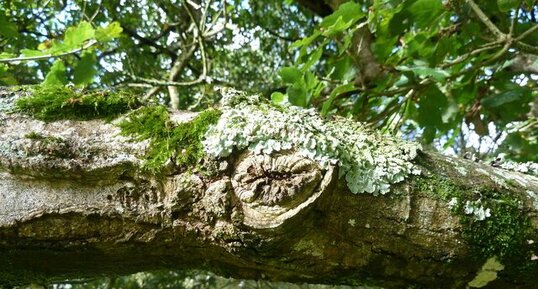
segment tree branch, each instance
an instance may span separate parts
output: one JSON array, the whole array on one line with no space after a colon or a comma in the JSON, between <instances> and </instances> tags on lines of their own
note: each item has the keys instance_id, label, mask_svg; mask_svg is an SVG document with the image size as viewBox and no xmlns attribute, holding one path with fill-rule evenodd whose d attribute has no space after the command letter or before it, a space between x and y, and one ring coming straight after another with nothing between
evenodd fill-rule
<instances>
[{"instance_id":1,"label":"tree branch","mask_svg":"<svg viewBox=\"0 0 538 289\"><path fill-rule=\"evenodd\" d=\"M5 58L0 58L0 63L21 62L34 61L43 60L47 60L53 58L57 58L77 53L87 49L94 45L98 43L96 40L92 39L93 40L90 40L81 47L65 52L57 54L49 54L37 56L27 57Z\"/></svg>"},{"instance_id":2,"label":"tree branch","mask_svg":"<svg viewBox=\"0 0 538 289\"><path fill-rule=\"evenodd\" d=\"M470 6L471 8L476 14L482 22L493 34L501 40L505 38L505 34L499 30L499 29L496 25L491 22L487 16L473 0L467 0L467 2Z\"/></svg>"},{"instance_id":3,"label":"tree branch","mask_svg":"<svg viewBox=\"0 0 538 289\"><path fill-rule=\"evenodd\" d=\"M228 157L218 158L207 156L199 162L153 174L141 168L149 142L128 141L114 124L98 120L84 121L65 120L45 123L18 112L7 114L2 112L11 109L15 101L27 93L0 89L0 211L0 282L10 286L38 280L50 281L118 274L162 268L173 269L202 268L238 278L343 284L367 283L390 289L407 287L411 284L425 288L464 288L473 282L485 264L496 264L495 276L488 288L533 288L538 280L535 258L538 248L532 240L538 240L538 178L462 159L447 157L428 151L422 152L412 161L423 173L419 176L406 176L402 181L391 185L389 195L350 194L345 178L338 178L338 166L325 167L292 149L284 151L257 154L249 150L239 151ZM264 115L275 119L297 114L287 109L253 105ZM196 115L173 111L169 122L190 125ZM387 138L377 135L372 146L391 151L392 147L383 145ZM280 189L295 187L297 194L282 195ZM289 128L309 130L308 124L296 123ZM336 137L340 143L353 136L355 132ZM395 156L386 153L388 163ZM322 120L336 125L338 120ZM487 207L490 216L482 215ZM454 207L457 202L467 207ZM402 165L396 161L391 167Z\"/></svg>"}]
</instances>

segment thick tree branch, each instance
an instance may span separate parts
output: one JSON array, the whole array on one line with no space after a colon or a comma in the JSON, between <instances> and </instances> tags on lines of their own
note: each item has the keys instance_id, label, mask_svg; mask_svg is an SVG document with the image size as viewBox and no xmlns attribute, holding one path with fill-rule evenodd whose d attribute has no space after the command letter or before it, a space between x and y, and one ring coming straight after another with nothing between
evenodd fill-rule
<instances>
[{"instance_id":1,"label":"thick tree branch","mask_svg":"<svg viewBox=\"0 0 538 289\"><path fill-rule=\"evenodd\" d=\"M291 149L266 154L240 150L224 158L205 157L201 162L153 174L141 169L148 142L129 142L112 122L65 120L47 123L19 113L11 113L15 100L25 93L1 89L0 96L0 272L2 283L13 285L36 280L61 280L78 277L125 273L162 268L205 268L233 277L307 282L376 284L389 288L404 288L411 285L428 288L465 288L470 284L477 284L484 263L497 264L494 281L490 278L486 288L534 288L538 277L536 264L538 229L538 178L461 159L446 157L430 152L422 152L413 162L422 172L420 176L410 176L391 186L388 195L350 194L344 178L338 178L338 166L322 166L312 159ZM263 106L260 113L268 117L283 114L285 110ZM176 112L171 118L185 124L196 115ZM306 124L296 123L296 129L307 128ZM460 212L456 207L462 197Z\"/></svg>"}]
</instances>

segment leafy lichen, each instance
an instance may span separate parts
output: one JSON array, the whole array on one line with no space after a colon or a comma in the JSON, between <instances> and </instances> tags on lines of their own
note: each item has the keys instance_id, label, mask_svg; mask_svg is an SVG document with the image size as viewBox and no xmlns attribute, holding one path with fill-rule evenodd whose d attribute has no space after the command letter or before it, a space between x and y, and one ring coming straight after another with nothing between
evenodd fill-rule
<instances>
[{"instance_id":1,"label":"leafy lichen","mask_svg":"<svg viewBox=\"0 0 538 289\"><path fill-rule=\"evenodd\" d=\"M154 171L160 170L169 159L173 160L177 166L181 166L195 164L205 155L201 141L210 125L216 123L220 115L220 111L213 109L207 110L198 114L193 120L178 124L173 123L167 110L164 106L147 106L139 109L129 114L127 119L119 124L123 135L133 136L136 140L149 140L150 144L146 154L146 161L144 167L149 170Z\"/></svg>"},{"instance_id":2,"label":"leafy lichen","mask_svg":"<svg viewBox=\"0 0 538 289\"><path fill-rule=\"evenodd\" d=\"M248 149L256 153L270 154L275 151L294 149L300 154L316 161L323 167L338 164L341 177L345 177L349 188L353 193L363 193L384 194L388 192L391 184L403 181L406 176L413 173L418 174L418 169L410 162L417 156L418 145L411 143L386 137L366 129L364 125L344 118L337 118L331 121L325 121L314 109L307 110L296 107L277 108L256 96L249 96L243 93L229 91L224 93L222 112L222 116L217 124L209 129L203 142L205 151L215 157L227 157L235 150Z\"/></svg>"},{"instance_id":3,"label":"leafy lichen","mask_svg":"<svg viewBox=\"0 0 538 289\"><path fill-rule=\"evenodd\" d=\"M32 90L31 96L18 99L15 105L17 110L29 114L38 119L45 121L52 121L65 119L78 120L87 120L99 118L107 119L111 119L141 105L135 96L127 92L121 91L116 92L104 91L99 91L79 92L71 88L62 86L40 86Z\"/></svg>"}]
</instances>

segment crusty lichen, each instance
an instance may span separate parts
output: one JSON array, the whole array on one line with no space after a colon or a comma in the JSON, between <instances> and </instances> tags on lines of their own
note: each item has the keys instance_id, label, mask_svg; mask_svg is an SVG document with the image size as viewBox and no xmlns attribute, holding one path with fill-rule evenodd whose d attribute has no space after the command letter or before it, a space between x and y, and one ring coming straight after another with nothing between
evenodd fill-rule
<instances>
[{"instance_id":1,"label":"crusty lichen","mask_svg":"<svg viewBox=\"0 0 538 289\"><path fill-rule=\"evenodd\" d=\"M229 90L223 94L222 116L216 125L209 129L203 142L205 151L210 155L216 157L227 157L234 151L248 149L256 153L270 154L274 152L295 149L302 155L317 161L322 167L326 168L331 165L339 165L340 177L345 177L349 189L354 193L363 193L384 194L390 191L390 185L404 180L407 175L420 173L411 160L417 156L418 145L400 140L393 139L368 130L362 124L343 118L326 121L313 109L307 110L295 107L278 108L255 95L251 96L238 92Z\"/></svg>"}]
</instances>

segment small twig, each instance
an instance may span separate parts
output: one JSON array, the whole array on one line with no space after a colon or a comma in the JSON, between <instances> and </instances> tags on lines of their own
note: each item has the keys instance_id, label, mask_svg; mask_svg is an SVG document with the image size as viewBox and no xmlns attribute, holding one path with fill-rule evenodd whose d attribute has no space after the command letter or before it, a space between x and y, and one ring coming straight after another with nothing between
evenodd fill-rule
<instances>
[{"instance_id":1,"label":"small twig","mask_svg":"<svg viewBox=\"0 0 538 289\"><path fill-rule=\"evenodd\" d=\"M490 21L490 20L480 8L473 0L467 0L468 4L471 6L472 10L476 13L479 18L486 26L491 32L501 39L504 39L505 35L505 34L501 32L497 26Z\"/></svg>"},{"instance_id":2,"label":"small twig","mask_svg":"<svg viewBox=\"0 0 538 289\"><path fill-rule=\"evenodd\" d=\"M147 87L151 87L151 85L156 86L189 86L202 83L204 80L205 82L205 77L200 77L194 80L190 81L183 82L169 81L165 81L161 80L144 78L131 75L131 78L135 81L141 83L133 83L129 84L130 86ZM143 86L143 84L151 84L149 85Z\"/></svg>"},{"instance_id":3,"label":"small twig","mask_svg":"<svg viewBox=\"0 0 538 289\"><path fill-rule=\"evenodd\" d=\"M440 65L441 68L445 68L451 66L461 63L473 56L477 55L481 53L498 47L502 44L502 41L494 41L496 42L491 42L491 46L487 44L480 48L478 48L455 59L451 61L449 61Z\"/></svg>"},{"instance_id":4,"label":"small twig","mask_svg":"<svg viewBox=\"0 0 538 289\"><path fill-rule=\"evenodd\" d=\"M514 35L514 31L517 24L518 18L519 18L520 8L522 4L523 0L520 0L515 11L514 17L511 22L511 24L509 30L509 37L511 37Z\"/></svg>"},{"instance_id":5,"label":"small twig","mask_svg":"<svg viewBox=\"0 0 538 289\"><path fill-rule=\"evenodd\" d=\"M534 54L538 54L538 47L530 45L520 41L516 41L515 46L521 49L522 51Z\"/></svg>"},{"instance_id":6,"label":"small twig","mask_svg":"<svg viewBox=\"0 0 538 289\"><path fill-rule=\"evenodd\" d=\"M98 6L97 8L90 18L89 21L91 23L99 13L101 9L102 5L102 1L100 1L98 2Z\"/></svg>"},{"instance_id":7,"label":"small twig","mask_svg":"<svg viewBox=\"0 0 538 289\"><path fill-rule=\"evenodd\" d=\"M142 98L145 102L146 101L152 97L152 96L156 94L161 90L162 86L154 86L156 87L151 87L151 89L150 89L146 92Z\"/></svg>"},{"instance_id":8,"label":"small twig","mask_svg":"<svg viewBox=\"0 0 538 289\"><path fill-rule=\"evenodd\" d=\"M538 24L537 24L527 30L517 37L515 39L516 41L520 41L524 39L526 37L530 35L537 30L538 30Z\"/></svg>"},{"instance_id":9,"label":"small twig","mask_svg":"<svg viewBox=\"0 0 538 289\"><path fill-rule=\"evenodd\" d=\"M98 43L96 40L92 39L82 46L82 47L74 49L73 50L58 54L49 54L38 56L26 57L6 58L2 58L0 59L0 63L20 62L33 61L44 60L52 58L57 58L77 53L89 48L94 45Z\"/></svg>"}]
</instances>

